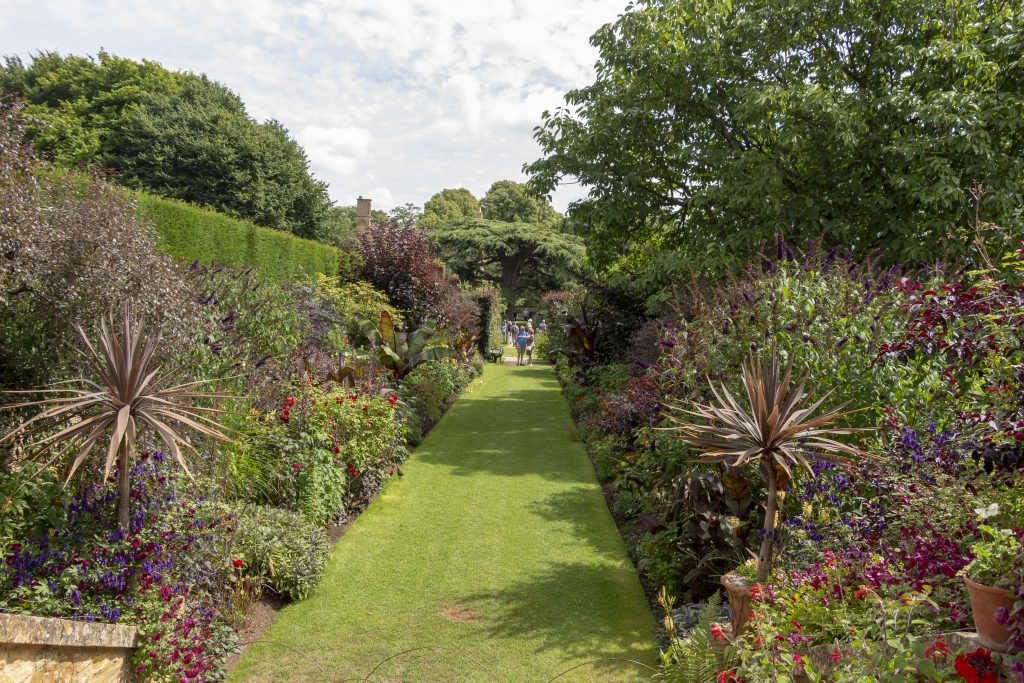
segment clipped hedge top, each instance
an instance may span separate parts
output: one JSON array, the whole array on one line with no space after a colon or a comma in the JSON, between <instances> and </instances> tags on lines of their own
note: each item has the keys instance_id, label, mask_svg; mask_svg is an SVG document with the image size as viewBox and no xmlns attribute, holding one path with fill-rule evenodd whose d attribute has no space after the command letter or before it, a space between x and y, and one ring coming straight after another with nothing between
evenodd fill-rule
<instances>
[{"instance_id":1,"label":"clipped hedge top","mask_svg":"<svg viewBox=\"0 0 1024 683\"><path fill-rule=\"evenodd\" d=\"M302 273L322 273L331 277L338 274L343 253L335 247L300 238L285 232L262 227L209 210L178 201L158 197L139 192L137 196L140 217L153 224L156 230L158 243L162 249L174 258L189 261L199 261L204 264L216 263L229 266L256 266L276 280L285 281Z\"/></svg>"}]
</instances>

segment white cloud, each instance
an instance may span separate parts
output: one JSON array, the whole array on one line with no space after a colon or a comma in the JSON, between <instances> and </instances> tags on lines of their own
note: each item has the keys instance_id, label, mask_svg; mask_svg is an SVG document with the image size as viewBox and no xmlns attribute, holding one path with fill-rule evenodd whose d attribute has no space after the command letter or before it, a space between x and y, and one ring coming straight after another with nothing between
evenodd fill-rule
<instances>
[{"instance_id":1,"label":"white cloud","mask_svg":"<svg viewBox=\"0 0 1024 683\"><path fill-rule=\"evenodd\" d=\"M129 11L116 0L0 0L0 40L4 53L26 56L40 50L95 54L100 48L126 57L154 59L169 68L203 73L237 91L257 119L276 118L305 146L315 173L330 184L333 199L349 204L358 195L371 196L379 209L411 201L420 204L440 188L463 185L480 195L498 178L521 178L521 165L539 156L531 135L542 111L559 105L566 90L590 83L597 54L587 40L599 26L615 19L627 0L516 0L499 4L474 0L205 0L138 0ZM581 190L571 187L555 196L560 209Z\"/></svg>"}]
</instances>

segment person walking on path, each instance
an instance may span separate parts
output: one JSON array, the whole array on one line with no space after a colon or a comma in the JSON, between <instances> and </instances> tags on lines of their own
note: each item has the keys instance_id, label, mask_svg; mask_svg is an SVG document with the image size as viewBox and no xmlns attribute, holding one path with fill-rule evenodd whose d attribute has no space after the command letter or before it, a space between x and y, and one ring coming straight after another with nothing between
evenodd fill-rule
<instances>
[{"instance_id":1,"label":"person walking on path","mask_svg":"<svg viewBox=\"0 0 1024 683\"><path fill-rule=\"evenodd\" d=\"M524 327L517 328L516 342L517 358L517 365L524 365L524 357L526 352L527 342L530 336Z\"/></svg>"},{"instance_id":2,"label":"person walking on path","mask_svg":"<svg viewBox=\"0 0 1024 683\"><path fill-rule=\"evenodd\" d=\"M532 366L532 356L535 340L536 339L535 334L532 329L528 329L525 349L526 351L526 364Z\"/></svg>"}]
</instances>

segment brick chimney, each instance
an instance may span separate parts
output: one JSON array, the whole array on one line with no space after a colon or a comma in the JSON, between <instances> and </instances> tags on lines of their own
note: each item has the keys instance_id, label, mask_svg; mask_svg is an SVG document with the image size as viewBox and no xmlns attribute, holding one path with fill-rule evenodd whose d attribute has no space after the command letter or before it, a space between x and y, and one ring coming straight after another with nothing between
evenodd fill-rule
<instances>
[{"instance_id":1,"label":"brick chimney","mask_svg":"<svg viewBox=\"0 0 1024 683\"><path fill-rule=\"evenodd\" d=\"M360 196L357 199L357 206L355 226L357 233L362 233L369 229L371 213L371 199Z\"/></svg>"}]
</instances>

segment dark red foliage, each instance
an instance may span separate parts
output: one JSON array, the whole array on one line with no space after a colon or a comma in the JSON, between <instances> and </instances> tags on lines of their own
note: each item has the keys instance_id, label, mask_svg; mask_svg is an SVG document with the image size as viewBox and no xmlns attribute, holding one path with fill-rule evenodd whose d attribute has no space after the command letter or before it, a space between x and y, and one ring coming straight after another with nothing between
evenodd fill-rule
<instances>
[{"instance_id":1,"label":"dark red foliage","mask_svg":"<svg viewBox=\"0 0 1024 683\"><path fill-rule=\"evenodd\" d=\"M640 427L652 425L657 421L662 409L662 397L660 389L654 379L646 374L638 377L631 377L621 391L601 396L599 388L595 392L600 396L599 405L600 411L596 419L596 426L603 431L626 436Z\"/></svg>"},{"instance_id":2,"label":"dark red foliage","mask_svg":"<svg viewBox=\"0 0 1024 683\"><path fill-rule=\"evenodd\" d=\"M374 225L360 235L360 250L363 260L362 278L386 294L393 304L410 314L415 324L438 315L448 283L435 249L428 239L425 233L414 227L386 225Z\"/></svg>"}]
</instances>

